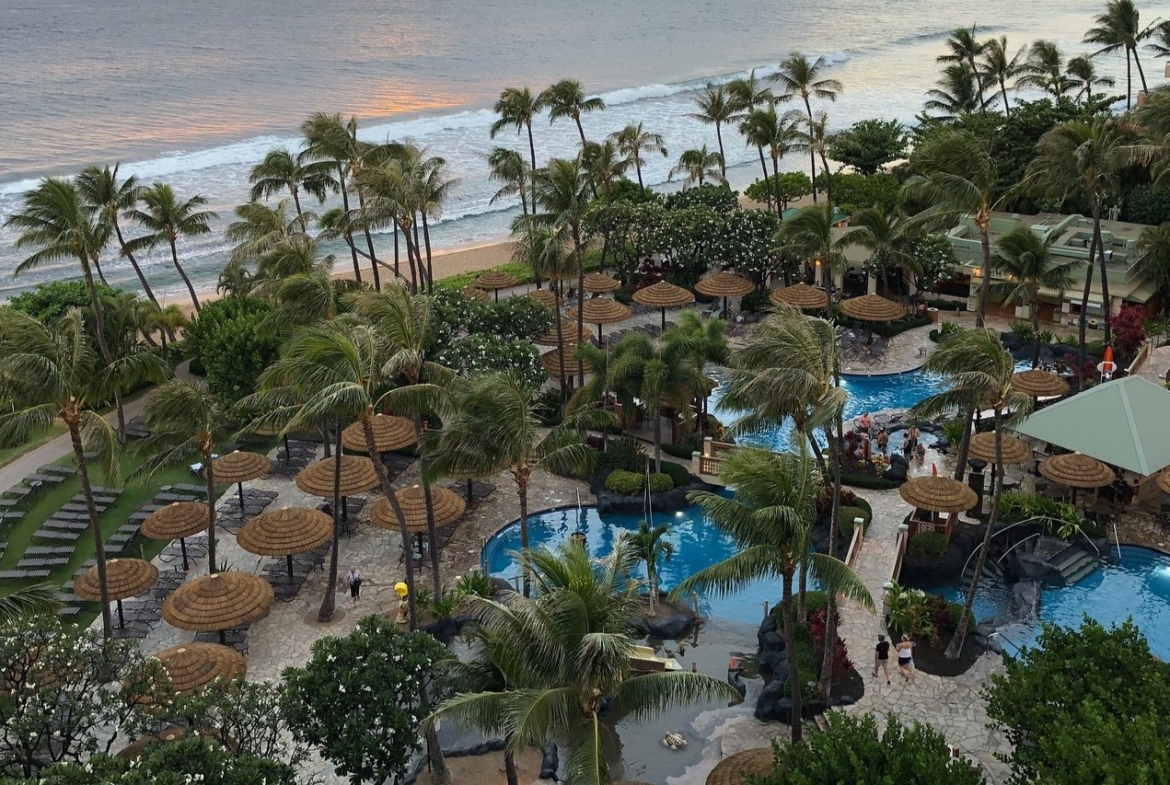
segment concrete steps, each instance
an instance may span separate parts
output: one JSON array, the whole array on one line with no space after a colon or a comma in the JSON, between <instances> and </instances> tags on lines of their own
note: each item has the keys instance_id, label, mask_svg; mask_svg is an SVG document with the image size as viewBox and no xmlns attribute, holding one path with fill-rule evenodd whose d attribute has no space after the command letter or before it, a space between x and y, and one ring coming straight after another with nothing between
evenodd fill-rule
<instances>
[{"instance_id":1,"label":"concrete steps","mask_svg":"<svg viewBox=\"0 0 1170 785\"><path fill-rule=\"evenodd\" d=\"M1075 546L1070 546L1053 558L1052 562L1060 572L1066 585L1073 585L1097 569L1099 565L1099 559L1094 555L1089 553L1083 549Z\"/></svg>"}]
</instances>

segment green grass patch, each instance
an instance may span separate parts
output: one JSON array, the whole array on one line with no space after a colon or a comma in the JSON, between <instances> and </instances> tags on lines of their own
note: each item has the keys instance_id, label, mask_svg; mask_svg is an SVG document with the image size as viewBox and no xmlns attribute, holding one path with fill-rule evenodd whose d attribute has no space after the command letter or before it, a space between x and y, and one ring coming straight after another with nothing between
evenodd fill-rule
<instances>
[{"instance_id":1,"label":"green grass patch","mask_svg":"<svg viewBox=\"0 0 1170 785\"><path fill-rule=\"evenodd\" d=\"M465 287L474 286L475 279L487 272L494 271L507 273L517 279L520 285L534 283L536 278L530 266L516 262L510 262L481 270L465 272L435 280L434 285L441 288L450 289L461 289ZM584 267L587 272L598 269L600 253L586 252L585 257Z\"/></svg>"},{"instance_id":2,"label":"green grass patch","mask_svg":"<svg viewBox=\"0 0 1170 785\"><path fill-rule=\"evenodd\" d=\"M0 467L5 466L33 450L64 434L66 430L64 424L56 420L50 427L30 437L28 441L20 445L0 449Z\"/></svg>"}]
</instances>

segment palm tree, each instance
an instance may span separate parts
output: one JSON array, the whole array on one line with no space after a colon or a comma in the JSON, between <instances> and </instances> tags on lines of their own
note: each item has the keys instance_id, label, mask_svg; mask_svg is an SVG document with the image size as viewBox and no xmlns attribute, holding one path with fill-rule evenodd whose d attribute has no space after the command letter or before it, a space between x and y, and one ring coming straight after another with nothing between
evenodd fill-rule
<instances>
[{"instance_id":1,"label":"palm tree","mask_svg":"<svg viewBox=\"0 0 1170 785\"><path fill-rule=\"evenodd\" d=\"M147 312L144 326L147 331L158 331L161 344L162 358L165 362L169 362L168 336L178 334L188 323L187 315L178 304L172 303L164 307L152 306Z\"/></svg>"},{"instance_id":2,"label":"palm tree","mask_svg":"<svg viewBox=\"0 0 1170 785\"><path fill-rule=\"evenodd\" d=\"M461 382L453 392L452 415L447 418L437 440L434 459L428 470L432 479L447 474L462 476L489 476L507 469L515 483L520 509L521 549L526 552L529 548L528 527L528 491L533 471L539 470L563 473L589 470L591 452L578 436L580 430L605 424L600 411L583 410L572 414L551 430L545 430L538 417L539 401L517 376L507 374L486 374ZM529 576L524 576L524 594L530 596Z\"/></svg>"},{"instance_id":3,"label":"palm tree","mask_svg":"<svg viewBox=\"0 0 1170 785\"><path fill-rule=\"evenodd\" d=\"M328 192L336 190L337 182L331 173L332 164L326 161L306 162L299 156L295 156L285 148L277 148L268 152L263 160L251 170L249 181L252 185L250 197L253 201L264 199L283 190L287 190L291 197L303 231L308 231L308 220L302 208L300 197L302 190L323 202Z\"/></svg>"},{"instance_id":4,"label":"palm tree","mask_svg":"<svg viewBox=\"0 0 1170 785\"><path fill-rule=\"evenodd\" d=\"M612 203L612 191L614 182L623 176L629 165L629 160L622 155L615 140L611 137L602 142L586 142L579 155L582 165L588 174L591 189L595 196L599 190L604 194L607 204Z\"/></svg>"},{"instance_id":5,"label":"palm tree","mask_svg":"<svg viewBox=\"0 0 1170 785\"><path fill-rule=\"evenodd\" d=\"M1094 62L1090 57L1079 56L1069 59L1066 70L1066 79L1069 89L1076 90L1074 98L1087 102L1093 97L1093 89L1097 87L1114 87L1116 83L1115 78L1100 75L1097 71Z\"/></svg>"},{"instance_id":6,"label":"palm tree","mask_svg":"<svg viewBox=\"0 0 1170 785\"><path fill-rule=\"evenodd\" d=\"M306 160L330 164L337 172L336 187L342 198L342 210L347 216L351 212L348 183L362 169L361 160L364 149L356 140L357 124L356 117L344 122L342 115L315 112L301 125L302 134L305 138L305 148L302 155ZM349 247L356 281L361 283L362 279L356 246L353 240L354 222L345 220L343 232L346 242ZM367 231L367 240L371 261L374 256L372 240ZM364 206L359 192L359 212L364 212ZM377 275L376 262L372 270Z\"/></svg>"},{"instance_id":7,"label":"palm tree","mask_svg":"<svg viewBox=\"0 0 1170 785\"><path fill-rule=\"evenodd\" d=\"M995 477L1003 477L1002 435L1004 428L1028 415L1032 406L1032 399L1012 389L1011 378L1015 370L1015 359L1003 346L998 332L985 329L972 329L955 334L942 343L923 367L943 376L946 389L920 402L910 410L915 417L928 418L956 410L992 409L995 432ZM989 552L989 545L997 521L1003 485L1002 480L994 486L990 515L965 602L954 634L945 652L946 658L957 659L961 653L974 600Z\"/></svg>"},{"instance_id":8,"label":"palm tree","mask_svg":"<svg viewBox=\"0 0 1170 785\"><path fill-rule=\"evenodd\" d=\"M984 86L976 59L982 55L986 44L975 40L975 25L971 29L957 28L945 42L948 52L936 57L936 62L950 64L962 64L972 76L975 85L976 105L981 111L987 103L984 97Z\"/></svg>"},{"instance_id":9,"label":"palm tree","mask_svg":"<svg viewBox=\"0 0 1170 785\"><path fill-rule=\"evenodd\" d=\"M742 78L731 81L727 87L728 100L732 114L730 119L740 118L751 113L755 109L776 104L776 98L769 87L764 87L756 76L756 72L754 68L747 78ZM757 148L760 162L765 171L765 179L767 178L764 154L762 146Z\"/></svg>"},{"instance_id":10,"label":"palm tree","mask_svg":"<svg viewBox=\"0 0 1170 785\"><path fill-rule=\"evenodd\" d=\"M928 91L924 107L927 111L934 111L944 113L936 119L945 120L952 120L962 115L971 113L979 106L975 75L965 63L955 63L945 68L938 83L939 87Z\"/></svg>"},{"instance_id":11,"label":"palm tree","mask_svg":"<svg viewBox=\"0 0 1170 785\"><path fill-rule=\"evenodd\" d=\"M560 317L562 301L562 280L573 273L576 258L567 252L567 229L562 226L537 224L532 221L523 221L513 229L520 234L515 246L514 259L532 268L537 281L546 276L550 281L550 290L554 295L554 313L557 317L555 326L558 347L564 347L563 321ZM561 395L562 410L567 397L567 383L564 364L566 355L562 352L558 353L559 366L558 382Z\"/></svg>"},{"instance_id":12,"label":"palm tree","mask_svg":"<svg viewBox=\"0 0 1170 785\"><path fill-rule=\"evenodd\" d=\"M817 281L817 285L826 284L831 301L834 292L835 274L845 269L846 261L842 252L834 241L832 207L827 204L810 205L800 209L795 215L781 224L776 236L782 250L796 257L814 261L815 266L823 269L823 280Z\"/></svg>"},{"instance_id":13,"label":"palm tree","mask_svg":"<svg viewBox=\"0 0 1170 785\"><path fill-rule=\"evenodd\" d=\"M645 131L642 122L635 124L629 124L620 131L612 133L609 138L616 144L618 152L625 156L627 166L632 165L635 169L640 189L645 195L645 188L642 176L642 167L645 162L643 151L660 154L665 158L668 154L662 135ZM720 136L720 152L722 155L722 142Z\"/></svg>"},{"instance_id":14,"label":"palm tree","mask_svg":"<svg viewBox=\"0 0 1170 785\"><path fill-rule=\"evenodd\" d=\"M0 621L8 621L42 615L56 613L61 604L58 599L59 587L41 583L25 587L18 587L0 599Z\"/></svg>"},{"instance_id":15,"label":"palm tree","mask_svg":"<svg viewBox=\"0 0 1170 785\"><path fill-rule=\"evenodd\" d=\"M1170 222L1155 226L1147 226L1143 230L1138 243L1137 269L1149 279L1154 281L1167 302L1166 296L1170 291Z\"/></svg>"},{"instance_id":16,"label":"palm tree","mask_svg":"<svg viewBox=\"0 0 1170 785\"><path fill-rule=\"evenodd\" d=\"M136 208L126 211L125 215L147 230L148 234L130 241L127 245L131 250L152 249L162 245L169 247L173 265L187 287L197 314L200 309L200 303L192 283L179 262L176 243L180 237L192 237L210 233L210 221L219 218L215 212L200 210L208 202L204 196L196 195L185 201L180 201L171 186L165 183L156 183L141 190L139 197L142 209Z\"/></svg>"},{"instance_id":17,"label":"palm tree","mask_svg":"<svg viewBox=\"0 0 1170 785\"><path fill-rule=\"evenodd\" d=\"M830 596L843 594L872 610L873 602L867 587L849 567L829 555L808 553L811 530L816 517L816 500L821 484L806 451L795 454L785 454L751 448L740 448L723 459L721 478L737 490L734 499L707 492L692 493L691 498L720 529L736 539L739 552L688 577L671 592L673 597L699 590L725 594L762 578L780 578L782 582L781 610L789 671L791 698L791 741L801 742L802 679L797 661L796 620L792 588L794 574L799 566L804 564ZM833 639L826 636L826 648L833 649Z\"/></svg>"},{"instance_id":18,"label":"palm tree","mask_svg":"<svg viewBox=\"0 0 1170 785\"><path fill-rule=\"evenodd\" d=\"M820 160L825 179L826 203L831 208L833 204L833 197L832 192L833 182L827 159L827 152L830 141L827 114L824 110L818 110L803 129L797 127L794 149L801 152L808 151L816 159Z\"/></svg>"},{"instance_id":19,"label":"palm tree","mask_svg":"<svg viewBox=\"0 0 1170 785\"><path fill-rule=\"evenodd\" d=\"M755 109L744 118L739 127L740 132L748 143L760 149L767 149L772 163L771 175L776 191L775 196L777 216L782 216L782 201L780 197L778 162L786 153L795 149L799 133L798 125L799 115L794 119L792 111L779 117L774 106L769 106L764 109ZM766 167L764 171L765 181L770 177Z\"/></svg>"},{"instance_id":20,"label":"palm tree","mask_svg":"<svg viewBox=\"0 0 1170 785\"><path fill-rule=\"evenodd\" d=\"M670 561L674 553L674 544L667 539L670 529L665 523L654 526L644 520L639 523L639 530L625 535L638 561L645 562L650 601L650 615L655 616L659 593L658 572L659 561L666 562Z\"/></svg>"},{"instance_id":21,"label":"palm tree","mask_svg":"<svg viewBox=\"0 0 1170 785\"><path fill-rule=\"evenodd\" d=\"M844 89L841 83L834 79L821 79L821 75L826 66L823 56L813 61L801 53L793 53L780 64L779 71L772 77L772 81L780 82L784 92L777 98L777 102L785 102L797 97L803 101L809 125L813 126L814 120L810 101L811 97L835 102L838 94ZM813 182L812 193L814 204L817 200L816 180L816 156L810 150L811 175Z\"/></svg>"},{"instance_id":22,"label":"palm tree","mask_svg":"<svg viewBox=\"0 0 1170 785\"><path fill-rule=\"evenodd\" d=\"M491 126L490 135L493 140L503 129L514 127L518 135L523 129L527 134L530 156L530 171L535 172L537 166L532 129L533 120L543 108L538 97L533 96L529 88L505 88L492 109L499 117Z\"/></svg>"},{"instance_id":23,"label":"palm tree","mask_svg":"<svg viewBox=\"0 0 1170 785\"><path fill-rule=\"evenodd\" d=\"M1131 67L1136 64L1143 92L1147 92L1147 84L1137 51L1141 41L1149 37L1153 32L1150 28L1143 29L1140 24L1140 14L1132 0L1109 0L1103 13L1095 17L1095 27L1088 29L1083 38L1084 43L1093 44L1101 47L1092 56L1124 50L1126 58L1127 109L1131 108L1132 86Z\"/></svg>"},{"instance_id":24,"label":"palm tree","mask_svg":"<svg viewBox=\"0 0 1170 785\"><path fill-rule=\"evenodd\" d=\"M460 694L442 703L424 724L429 728L446 716L489 735L504 734L514 755L554 739L568 746L565 781L580 785L608 785L611 781L602 750L612 732L602 717L602 704L611 702L613 713L636 719L655 716L676 706L706 700L739 701L739 695L724 681L693 672L671 671L634 676L628 660L636 643L637 616L642 606L638 582L629 578L636 559L626 543L617 543L612 554L596 566L584 549L568 545L556 553L543 548L518 555L522 568L534 577L538 590L532 599L510 592L499 601L469 596L465 601L492 645L477 647L476 659L499 674L495 690Z\"/></svg>"},{"instance_id":25,"label":"palm tree","mask_svg":"<svg viewBox=\"0 0 1170 785\"><path fill-rule=\"evenodd\" d=\"M1003 198L997 192L997 172L995 162L985 142L965 131L947 130L934 135L919 146L911 156L911 167L915 174L903 187L903 195L933 205L917 216L916 220L953 222L963 215L970 215L980 236L983 257L981 286L976 313L976 326L984 326L991 276L991 256L989 232L992 211L997 209Z\"/></svg>"},{"instance_id":26,"label":"palm tree","mask_svg":"<svg viewBox=\"0 0 1170 785\"><path fill-rule=\"evenodd\" d=\"M418 231L418 215L424 203L423 188L420 177L423 173L420 167L399 156L393 156L379 163L362 168L356 179L357 190L362 202L360 223L366 228L386 226L394 226L396 233L400 229L405 241L410 274L411 290L418 291L426 286L427 278ZM343 217L338 215L337 231L350 232ZM399 277L396 258L395 276Z\"/></svg>"},{"instance_id":27,"label":"palm tree","mask_svg":"<svg viewBox=\"0 0 1170 785\"><path fill-rule=\"evenodd\" d=\"M1110 343L1110 300L1107 271L1107 258L1101 233L1102 198L1120 192L1121 172L1126 163L1123 131L1115 120L1097 118L1091 122L1072 121L1056 126L1044 134L1037 145L1037 155L1028 168L1025 184L1041 194L1063 201L1081 197L1088 202L1093 223L1093 231L1085 280L1080 329L1080 367L1084 368L1088 296L1091 289L1094 253L1099 260L1101 277L1101 293L1104 310L1104 341Z\"/></svg>"},{"instance_id":28,"label":"palm tree","mask_svg":"<svg viewBox=\"0 0 1170 785\"><path fill-rule=\"evenodd\" d=\"M489 180L502 183L502 187L493 195L489 203L493 204L502 198L519 195L521 202L523 215L528 215L528 197L531 172L527 163L519 152L508 148L496 146L485 156L489 167Z\"/></svg>"},{"instance_id":29,"label":"palm tree","mask_svg":"<svg viewBox=\"0 0 1170 785\"><path fill-rule=\"evenodd\" d=\"M917 261L913 251L913 241L918 233L910 219L898 210L889 210L879 205L857 211L851 216L849 230L835 242L835 247L842 250L856 245L869 251L869 265L876 268L880 280L889 290L889 273L891 269L913 268Z\"/></svg>"},{"instance_id":30,"label":"palm tree","mask_svg":"<svg viewBox=\"0 0 1170 785\"><path fill-rule=\"evenodd\" d=\"M110 225L100 220L83 196L75 181L58 178L45 178L24 195L22 209L5 220L5 227L14 227L20 232L14 244L17 249L32 247L37 249L15 268L14 277L47 263L74 257L80 264L90 300L91 311L96 323L96 336L102 358L109 364L111 357L106 341L104 318L92 272L107 241Z\"/></svg>"},{"instance_id":31,"label":"palm tree","mask_svg":"<svg viewBox=\"0 0 1170 785\"><path fill-rule=\"evenodd\" d=\"M298 217L290 215L290 200L280 200L273 208L262 202L254 201L239 205L234 210L236 220L226 226L224 238L233 245L227 263L242 266L253 262L279 244L297 236L304 236Z\"/></svg>"},{"instance_id":32,"label":"palm tree","mask_svg":"<svg viewBox=\"0 0 1170 785\"><path fill-rule=\"evenodd\" d=\"M576 124L582 146L584 146L586 141L581 122L581 114L606 109L603 99L599 97L586 98L581 83L572 79L564 79L552 85L540 94L538 100L540 108L547 108L549 112L550 124L561 118L571 118Z\"/></svg>"},{"instance_id":33,"label":"palm tree","mask_svg":"<svg viewBox=\"0 0 1170 785\"><path fill-rule=\"evenodd\" d=\"M677 165L670 170L668 179L673 179L676 175L685 174L683 185L684 189L692 185L702 186L709 179L722 185L728 184L722 172L724 162L721 153L710 151L706 145L697 149L688 149L681 154Z\"/></svg>"},{"instance_id":34,"label":"palm tree","mask_svg":"<svg viewBox=\"0 0 1170 785\"><path fill-rule=\"evenodd\" d=\"M429 155L429 148L416 146L410 139L400 145L401 155L409 167L417 173L416 178L418 185L418 209L426 255L427 292L432 293L434 284L432 260L432 250L429 232L429 219L441 219L442 211L451 191L458 181L448 176L447 160L439 156Z\"/></svg>"},{"instance_id":35,"label":"palm tree","mask_svg":"<svg viewBox=\"0 0 1170 785\"><path fill-rule=\"evenodd\" d=\"M1066 93L1071 87L1069 79L1065 72L1064 56L1056 43L1050 40L1038 39L1031 46L1020 77L1017 82L1017 87L1036 87L1058 99Z\"/></svg>"},{"instance_id":36,"label":"palm tree","mask_svg":"<svg viewBox=\"0 0 1170 785\"><path fill-rule=\"evenodd\" d=\"M980 76L985 84L998 85L1004 104L1005 116L1010 117L1010 106L1007 93L1007 83L1015 79L1025 72L1025 62L1027 47L1021 47L1014 56L1009 56L1007 36L989 39L983 44L982 59L980 66Z\"/></svg>"},{"instance_id":37,"label":"palm tree","mask_svg":"<svg viewBox=\"0 0 1170 785\"><path fill-rule=\"evenodd\" d=\"M705 374L707 364L726 366L730 357L730 346L726 333L726 322L721 319L713 317L704 319L690 309L679 312L677 327L667 336L685 336L689 341L688 345L691 350L691 359L698 373ZM704 388L702 399L700 428L706 429L709 397L708 390Z\"/></svg>"},{"instance_id":38,"label":"palm tree","mask_svg":"<svg viewBox=\"0 0 1170 785\"><path fill-rule=\"evenodd\" d=\"M1017 301L1029 305L1034 336L1038 336L1040 330L1039 295L1042 288L1052 289L1062 293L1073 284L1072 271L1083 263L1079 259L1056 264L1050 252L1051 245L1058 238L1054 235L1042 240L1030 227L1020 226L1001 237L997 243L996 255L993 261L995 268L1007 281L1001 286L1006 290L1005 301ZM1040 340L1035 338L1032 357L1032 367L1036 368L1039 362ZM1091 269L1088 274L1091 279Z\"/></svg>"},{"instance_id":39,"label":"palm tree","mask_svg":"<svg viewBox=\"0 0 1170 785\"><path fill-rule=\"evenodd\" d=\"M77 177L76 184L86 202L115 233L122 253L130 263L148 299L157 305L157 300L142 270L122 234L118 218L121 212L134 209L137 204L139 189L136 178L132 175L119 183L118 176L119 163L112 168L92 166L82 170Z\"/></svg>"},{"instance_id":40,"label":"palm tree","mask_svg":"<svg viewBox=\"0 0 1170 785\"><path fill-rule=\"evenodd\" d=\"M698 111L686 115L703 123L714 125L716 132L719 151L725 162L726 158L721 131L723 125L729 123L737 114L735 102L723 85L708 85L703 91L693 99ZM726 178L726 167L724 162L721 172Z\"/></svg>"},{"instance_id":41,"label":"palm tree","mask_svg":"<svg viewBox=\"0 0 1170 785\"><path fill-rule=\"evenodd\" d=\"M29 316L10 308L0 308L0 383L10 404L0 418L0 443L11 445L25 443L31 433L45 429L58 419L67 427L93 539L102 607L103 633L108 640L112 635L103 533L96 508L89 470L90 450L94 452L104 474L109 478L117 477L118 443L114 430L91 406L108 399L109 391L102 382L108 378L109 362L103 372L103 361L94 350L91 334L86 328L79 309L70 309L55 325L46 326ZM141 380L160 380L166 371L156 356L149 353L141 353L118 361Z\"/></svg>"},{"instance_id":42,"label":"palm tree","mask_svg":"<svg viewBox=\"0 0 1170 785\"><path fill-rule=\"evenodd\" d=\"M139 299L135 293L117 290L102 297L101 306L105 312L106 343L111 352L111 362L100 369L98 384L114 398L117 422L117 433L120 441L125 441L126 423L122 396L132 390L143 381L140 375L140 364L134 361L133 356L151 350L141 339L147 333L146 312L143 308L157 309L154 304Z\"/></svg>"}]
</instances>

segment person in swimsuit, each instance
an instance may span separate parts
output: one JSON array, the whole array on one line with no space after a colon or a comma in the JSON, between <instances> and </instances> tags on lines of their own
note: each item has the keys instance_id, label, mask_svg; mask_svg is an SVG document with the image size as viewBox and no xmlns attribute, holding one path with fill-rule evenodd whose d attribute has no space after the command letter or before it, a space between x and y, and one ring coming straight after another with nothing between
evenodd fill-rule
<instances>
[{"instance_id":1,"label":"person in swimsuit","mask_svg":"<svg viewBox=\"0 0 1170 785\"><path fill-rule=\"evenodd\" d=\"M915 645L908 635L904 634L899 642L896 646L899 670L906 682L911 681L913 674L913 659L912 655L914 646Z\"/></svg>"},{"instance_id":2,"label":"person in swimsuit","mask_svg":"<svg viewBox=\"0 0 1170 785\"><path fill-rule=\"evenodd\" d=\"M879 667L883 672L887 680L887 684L891 684L888 668L890 644L886 639L885 635L878 635L878 642L875 647L875 655L873 675L878 676Z\"/></svg>"},{"instance_id":3,"label":"person in swimsuit","mask_svg":"<svg viewBox=\"0 0 1170 785\"><path fill-rule=\"evenodd\" d=\"M880 427L877 436L877 444L879 449L882 454L886 453L888 449L889 436L885 428Z\"/></svg>"},{"instance_id":4,"label":"person in swimsuit","mask_svg":"<svg viewBox=\"0 0 1170 785\"><path fill-rule=\"evenodd\" d=\"M867 434L871 430L872 424L870 413L866 410L858 419L857 424L860 431Z\"/></svg>"}]
</instances>

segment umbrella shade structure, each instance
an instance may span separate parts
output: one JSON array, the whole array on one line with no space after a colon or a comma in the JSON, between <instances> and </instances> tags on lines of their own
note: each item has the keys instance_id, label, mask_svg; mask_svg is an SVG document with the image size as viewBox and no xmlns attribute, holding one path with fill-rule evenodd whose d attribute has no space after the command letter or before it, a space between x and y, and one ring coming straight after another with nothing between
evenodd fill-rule
<instances>
[{"instance_id":1,"label":"umbrella shade structure","mask_svg":"<svg viewBox=\"0 0 1170 785\"><path fill-rule=\"evenodd\" d=\"M629 308L615 300L607 298L585 300L582 311L584 322L598 325L598 341L602 341L602 325L620 322L630 318L631 312ZM578 307L572 307L569 312L570 318L574 320L578 318Z\"/></svg>"},{"instance_id":2,"label":"umbrella shade structure","mask_svg":"<svg viewBox=\"0 0 1170 785\"><path fill-rule=\"evenodd\" d=\"M485 290L474 287L464 287L460 290L464 296L470 300L481 302L486 302L490 300L490 296Z\"/></svg>"},{"instance_id":3,"label":"umbrella shade structure","mask_svg":"<svg viewBox=\"0 0 1170 785\"><path fill-rule=\"evenodd\" d=\"M594 272L584 277L583 287L584 291L595 294L612 292L620 289L621 284L618 280L600 273Z\"/></svg>"},{"instance_id":4,"label":"umbrella shade structure","mask_svg":"<svg viewBox=\"0 0 1170 785\"><path fill-rule=\"evenodd\" d=\"M209 506L199 502L175 502L152 513L142 525L141 530L146 537L158 540L179 539L183 561L183 570L187 571L189 566L185 542L185 538L204 531L208 527L209 519Z\"/></svg>"},{"instance_id":5,"label":"umbrella shade structure","mask_svg":"<svg viewBox=\"0 0 1170 785\"><path fill-rule=\"evenodd\" d=\"M141 594L150 589L158 579L159 569L152 564L140 559L110 559L106 561L107 586L109 599L116 600L120 626L125 627L121 600ZM84 601L101 601L98 566L94 565L83 573L74 581L73 592Z\"/></svg>"},{"instance_id":6,"label":"umbrella shade structure","mask_svg":"<svg viewBox=\"0 0 1170 785\"><path fill-rule=\"evenodd\" d=\"M511 288L520 284L519 280L510 274L500 271L490 271L478 276L475 280L475 287L484 290L493 291L496 302L498 302L500 289Z\"/></svg>"},{"instance_id":7,"label":"umbrella shade structure","mask_svg":"<svg viewBox=\"0 0 1170 785\"><path fill-rule=\"evenodd\" d=\"M741 297L754 291L755 285L743 277L727 271L721 271L699 281L695 286L695 291L707 296L723 298L723 312L727 312L727 301L729 297Z\"/></svg>"},{"instance_id":8,"label":"umbrella shade structure","mask_svg":"<svg viewBox=\"0 0 1170 785\"><path fill-rule=\"evenodd\" d=\"M163 619L169 624L180 629L197 632L218 632L224 644L224 630L252 623L266 616L274 599L274 590L268 582L256 576L244 573L228 572L203 576L182 584L165 600L162 610Z\"/></svg>"},{"instance_id":9,"label":"umbrella shade structure","mask_svg":"<svg viewBox=\"0 0 1170 785\"><path fill-rule=\"evenodd\" d=\"M340 492L342 496L350 496L370 491L379 486L379 481L373 463L368 457L348 456L341 456ZM312 463L296 476L297 487L306 493L324 498L333 496L334 469L337 458L328 458Z\"/></svg>"},{"instance_id":10,"label":"umbrella shade structure","mask_svg":"<svg viewBox=\"0 0 1170 785\"><path fill-rule=\"evenodd\" d=\"M237 535L237 543L248 552L264 556L285 556L290 583L293 578L292 555L314 550L329 542L333 534L333 519L321 511L305 508L286 508L259 515L247 522Z\"/></svg>"},{"instance_id":11,"label":"umbrella shade structure","mask_svg":"<svg viewBox=\"0 0 1170 785\"><path fill-rule=\"evenodd\" d=\"M551 309L555 309L557 304L557 300L556 296L552 291L544 289L538 289L526 293L525 296L534 300Z\"/></svg>"},{"instance_id":12,"label":"umbrella shade structure","mask_svg":"<svg viewBox=\"0 0 1170 785\"><path fill-rule=\"evenodd\" d=\"M958 513L973 508L978 502L978 497L974 490L958 480L941 476L925 476L908 479L898 490L902 499L916 508L932 512L949 513Z\"/></svg>"},{"instance_id":13,"label":"umbrella shade structure","mask_svg":"<svg viewBox=\"0 0 1170 785\"><path fill-rule=\"evenodd\" d=\"M561 321L561 332L563 344L571 346L577 344L577 325L574 321L566 320ZM558 346L561 342L558 341L557 332L555 327L547 334L540 337L533 342L539 345L550 346ZM594 334L587 326L583 330L583 340L586 342L593 340Z\"/></svg>"},{"instance_id":14,"label":"umbrella shade structure","mask_svg":"<svg viewBox=\"0 0 1170 785\"><path fill-rule=\"evenodd\" d=\"M374 415L370 420L377 452L382 453L402 449L416 443L416 433L413 422L408 418L378 413ZM342 444L345 449L355 452L366 453L367 445L363 426L360 421L345 428L342 433ZM330 496L332 493L332 479L330 479Z\"/></svg>"},{"instance_id":15,"label":"umbrella shade structure","mask_svg":"<svg viewBox=\"0 0 1170 785\"><path fill-rule=\"evenodd\" d=\"M232 680L246 674L246 665L244 656L230 647L207 643L188 643L166 649L154 655L166 671L174 691L183 694L190 694L219 680Z\"/></svg>"},{"instance_id":16,"label":"umbrella shade structure","mask_svg":"<svg viewBox=\"0 0 1170 785\"><path fill-rule=\"evenodd\" d=\"M1101 461L1081 453L1069 453L1048 458L1040 463L1039 470L1042 475L1052 481L1076 489L1087 489L1104 487L1113 483L1116 478L1115 473Z\"/></svg>"},{"instance_id":17,"label":"umbrella shade structure","mask_svg":"<svg viewBox=\"0 0 1170 785\"><path fill-rule=\"evenodd\" d=\"M1032 457L1032 450L1023 440L1002 433L1002 455L1004 464L1018 464L1028 462ZM991 464L995 464L995 431L975 434L970 440L969 457L985 461Z\"/></svg>"},{"instance_id":18,"label":"umbrella shade structure","mask_svg":"<svg viewBox=\"0 0 1170 785\"><path fill-rule=\"evenodd\" d=\"M555 378L561 374L561 360L563 356L563 371L565 378L570 378L578 374L581 366L575 355L575 350L567 352L558 348L542 355L541 361L548 373Z\"/></svg>"},{"instance_id":19,"label":"umbrella shade structure","mask_svg":"<svg viewBox=\"0 0 1170 785\"><path fill-rule=\"evenodd\" d=\"M157 733L139 738L116 753L116 757L122 760L138 760L149 746L162 743L170 743L182 740L186 735L186 729L178 725L169 725Z\"/></svg>"},{"instance_id":20,"label":"umbrella shade structure","mask_svg":"<svg viewBox=\"0 0 1170 785\"><path fill-rule=\"evenodd\" d=\"M1164 470L1156 476L1156 485L1165 493L1170 494L1170 470Z\"/></svg>"},{"instance_id":21,"label":"umbrella shade structure","mask_svg":"<svg viewBox=\"0 0 1170 785\"><path fill-rule=\"evenodd\" d=\"M905 316L906 312L902 306L888 299L875 294L867 294L861 296L843 300L840 306L842 312L848 317L866 322L887 322L899 320Z\"/></svg>"},{"instance_id":22,"label":"umbrella shade structure","mask_svg":"<svg viewBox=\"0 0 1170 785\"><path fill-rule=\"evenodd\" d=\"M664 330L666 321L665 316L666 309L680 308L694 302L695 298L693 292L663 280L650 286L639 289L633 295L633 301L648 307L659 308L661 312L661 325Z\"/></svg>"},{"instance_id":23,"label":"umbrella shade structure","mask_svg":"<svg viewBox=\"0 0 1170 785\"><path fill-rule=\"evenodd\" d=\"M775 768L773 750L768 747L746 750L729 756L720 761L707 777L705 785L747 785L746 774L763 777L772 774Z\"/></svg>"},{"instance_id":24,"label":"umbrella shade structure","mask_svg":"<svg viewBox=\"0 0 1170 785\"><path fill-rule=\"evenodd\" d=\"M407 529L418 536L420 558L424 555L422 549L422 534L428 531L428 527L424 491L420 485L395 491L395 496L401 506ZM430 487L435 525L437 529L457 521L466 512L466 504L463 498L456 493L446 488ZM379 527L393 531L399 531L399 523L388 500L384 496L376 502L371 510L371 523Z\"/></svg>"},{"instance_id":25,"label":"umbrella shade structure","mask_svg":"<svg viewBox=\"0 0 1170 785\"><path fill-rule=\"evenodd\" d=\"M1038 369L1034 369L1015 373L1011 378L1011 387L1017 391L1033 398L1059 396L1063 395L1068 392L1069 386L1067 382L1056 374Z\"/></svg>"},{"instance_id":26,"label":"umbrella shade structure","mask_svg":"<svg viewBox=\"0 0 1170 785\"><path fill-rule=\"evenodd\" d=\"M217 483L228 484L237 484L241 511L244 505L242 482L260 478L268 474L272 467L272 461L265 456L255 453L236 450L212 461L213 476Z\"/></svg>"},{"instance_id":27,"label":"umbrella shade structure","mask_svg":"<svg viewBox=\"0 0 1170 785\"><path fill-rule=\"evenodd\" d=\"M774 290L768 298L773 305L787 305L802 310L818 310L826 308L829 302L829 296L825 290L811 286L802 282L797 284Z\"/></svg>"}]
</instances>

